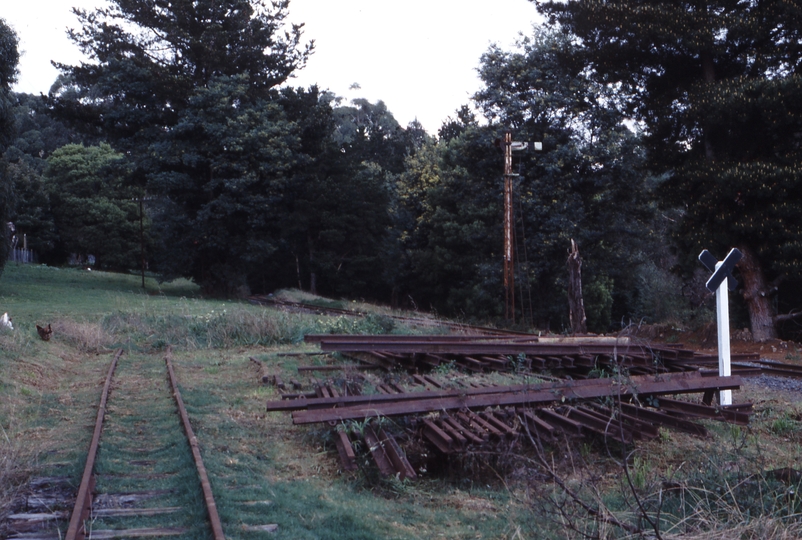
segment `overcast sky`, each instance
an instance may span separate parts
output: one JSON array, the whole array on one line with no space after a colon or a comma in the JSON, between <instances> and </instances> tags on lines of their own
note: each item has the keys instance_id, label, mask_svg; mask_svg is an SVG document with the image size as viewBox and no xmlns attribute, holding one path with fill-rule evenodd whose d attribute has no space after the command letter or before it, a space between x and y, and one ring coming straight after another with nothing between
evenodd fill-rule
<instances>
[{"instance_id":1,"label":"overcast sky","mask_svg":"<svg viewBox=\"0 0 802 540\"><path fill-rule=\"evenodd\" d=\"M533 3L526 0L404 0L291 0L289 11L291 22L305 23L305 37L316 41L316 51L306 67L289 83L296 86L318 85L348 99L363 97L372 101L383 100L399 122L405 126L416 117L431 134L435 134L441 123L471 97L481 86L476 72L481 54L494 42L510 50L520 33L531 34L532 25L539 20ZM17 33L20 39L21 59L16 92L46 93L58 74L50 60L72 64L82 61L81 52L66 38L66 29L78 25L70 7L90 9L103 4L102 0L3 0L0 15ZM354 82L361 86L360 90L348 90Z\"/></svg>"}]
</instances>

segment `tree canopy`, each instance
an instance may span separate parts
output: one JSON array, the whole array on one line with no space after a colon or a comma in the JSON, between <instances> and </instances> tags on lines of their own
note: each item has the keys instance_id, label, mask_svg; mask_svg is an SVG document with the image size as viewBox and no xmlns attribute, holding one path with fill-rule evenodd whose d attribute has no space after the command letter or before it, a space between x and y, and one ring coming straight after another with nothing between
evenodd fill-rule
<instances>
[{"instance_id":1,"label":"tree canopy","mask_svg":"<svg viewBox=\"0 0 802 540\"><path fill-rule=\"evenodd\" d=\"M567 324L565 259L574 238L586 254L590 324L594 331L607 331L615 316L631 315L636 298L633 281L625 278L640 262L643 250L636 247L647 242L649 215L644 178L636 172L642 157L635 135L623 125L624 116L615 100L603 99L607 90L587 77L580 62L573 60L573 44L561 35L544 31L522 41L517 51L506 52L494 45L483 55L479 71L485 87L473 98L491 124L480 126L466 107L444 124L438 144L409 158L399 187L402 205L412 229L404 236L412 279L411 286L420 303L427 300L438 310L494 317L501 315L502 189L503 154L496 143L508 129L518 141L542 141L544 152L515 155L516 243L519 261L516 283L520 285L522 316L541 327L563 330Z\"/></svg>"},{"instance_id":2,"label":"tree canopy","mask_svg":"<svg viewBox=\"0 0 802 540\"><path fill-rule=\"evenodd\" d=\"M16 81L17 69L19 58L17 36L4 20L0 18L0 156L3 153L15 134L13 107L13 99L10 87ZM2 231L0 238L0 272L8 257L10 245L9 231L6 225L12 212L13 198L12 184L4 163L0 163L0 227Z\"/></svg>"},{"instance_id":3,"label":"tree canopy","mask_svg":"<svg viewBox=\"0 0 802 540\"><path fill-rule=\"evenodd\" d=\"M84 262L92 255L98 268L119 269L137 268L139 255L139 206L135 198L140 194L137 189L126 185L126 173L121 154L116 153L108 144L87 147L70 143L57 150L48 158L45 176L45 188L48 193L53 215L55 229L58 236L56 259L66 263L68 255L75 254Z\"/></svg>"},{"instance_id":4,"label":"tree canopy","mask_svg":"<svg viewBox=\"0 0 802 540\"><path fill-rule=\"evenodd\" d=\"M740 266L746 304L749 309L754 337L760 340L775 336L776 306L771 300L774 283L797 276L802 232L792 217L802 211L802 175L798 137L802 130L800 71L802 67L802 11L792 2L645 2L620 0L608 2L583 1L539 3L539 9L582 43L580 58L596 80L619 91L634 118L643 125L650 169L667 175L662 191L664 203L683 208L676 238L689 261L705 247L723 256L730 247L739 246L748 261ZM794 302L802 300L797 294L791 294Z\"/></svg>"},{"instance_id":5,"label":"tree canopy","mask_svg":"<svg viewBox=\"0 0 802 540\"><path fill-rule=\"evenodd\" d=\"M164 277L183 275L194 279L209 293L230 294L247 286L247 274L275 249L269 225L281 188L297 159L292 151L299 140L297 131L285 117L274 88L305 63L313 45L301 46L301 27L297 25L282 33L288 1L266 4L260 0L181 0L177 1L115 0L110 6L91 13L75 10L83 28L70 36L94 62L77 66L61 66L64 84L52 96L54 111L84 132L102 134L117 150L125 152L134 167L132 179L159 200L153 205L163 247L160 263Z\"/></svg>"}]
</instances>

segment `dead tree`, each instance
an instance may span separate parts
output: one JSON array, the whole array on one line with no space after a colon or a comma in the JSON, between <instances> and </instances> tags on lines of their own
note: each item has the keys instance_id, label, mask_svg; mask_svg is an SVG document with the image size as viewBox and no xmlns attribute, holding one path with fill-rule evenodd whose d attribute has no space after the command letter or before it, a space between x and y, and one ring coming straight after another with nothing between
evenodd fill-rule
<instances>
[{"instance_id":1,"label":"dead tree","mask_svg":"<svg viewBox=\"0 0 802 540\"><path fill-rule=\"evenodd\" d=\"M573 239L571 239L571 248L568 255L567 264L569 277L568 282L568 291L569 315L572 333L577 334L583 334L587 333L587 325L582 293L581 274L581 270L582 260L577 245Z\"/></svg>"}]
</instances>

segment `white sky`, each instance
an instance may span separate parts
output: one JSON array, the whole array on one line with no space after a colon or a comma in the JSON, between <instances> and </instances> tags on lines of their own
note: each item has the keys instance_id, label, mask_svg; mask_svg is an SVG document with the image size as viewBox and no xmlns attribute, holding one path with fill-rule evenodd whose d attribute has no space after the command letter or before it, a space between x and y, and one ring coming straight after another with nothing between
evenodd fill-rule
<instances>
[{"instance_id":1,"label":"white sky","mask_svg":"<svg viewBox=\"0 0 802 540\"><path fill-rule=\"evenodd\" d=\"M403 127L417 117L430 134L436 134L442 122L469 99L481 86L476 72L481 54L493 43L510 50L520 33L531 34L531 26L539 20L534 4L526 0L291 0L289 11L291 22L305 22L305 39L315 39L316 51L305 68L289 83L295 86L317 85L347 99L366 98L373 102L382 99ZM102 4L102 0L1 0L0 15L17 33L20 39L21 58L16 92L46 93L58 74L49 61L74 64L83 60L80 51L66 36L66 28L78 25L70 7L91 9ZM361 90L348 90L353 83L359 83Z\"/></svg>"}]
</instances>

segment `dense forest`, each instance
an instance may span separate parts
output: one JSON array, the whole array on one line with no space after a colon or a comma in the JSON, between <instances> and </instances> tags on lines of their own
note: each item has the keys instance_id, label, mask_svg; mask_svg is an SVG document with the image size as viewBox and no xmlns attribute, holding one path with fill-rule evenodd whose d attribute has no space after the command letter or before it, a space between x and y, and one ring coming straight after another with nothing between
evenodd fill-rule
<instances>
[{"instance_id":1,"label":"dense forest","mask_svg":"<svg viewBox=\"0 0 802 540\"><path fill-rule=\"evenodd\" d=\"M802 9L793 2L718 1L702 2L574 1L537 3L547 21L509 51L492 45L477 62L484 87L430 135L417 123L401 127L382 101L346 100L319 87L295 88L287 82L315 51L300 27L285 24L290 2L253 0L112 0L106 9L75 12L82 26L70 36L91 61L80 65L58 65L61 74L46 97L13 93L18 55L16 35L0 19L0 218L14 225L43 264L59 265L92 258L96 268L136 272L144 265L163 280L188 277L210 296L242 296L291 286L330 296L368 299L474 320L504 322L505 300L502 282L504 133L511 132L518 141L542 141L542 150L515 153L513 162L516 322L525 327L561 332L569 330L567 257L573 240L582 256L582 287L588 330L602 333L645 321L686 325L710 321L712 300L703 285L708 274L695 258L705 248L721 258L734 246L746 255L735 273L741 284L734 301L734 325L749 326L756 340L797 336L802 286ZM10 237L0 240L0 261L6 261Z\"/></svg>"}]
</instances>

